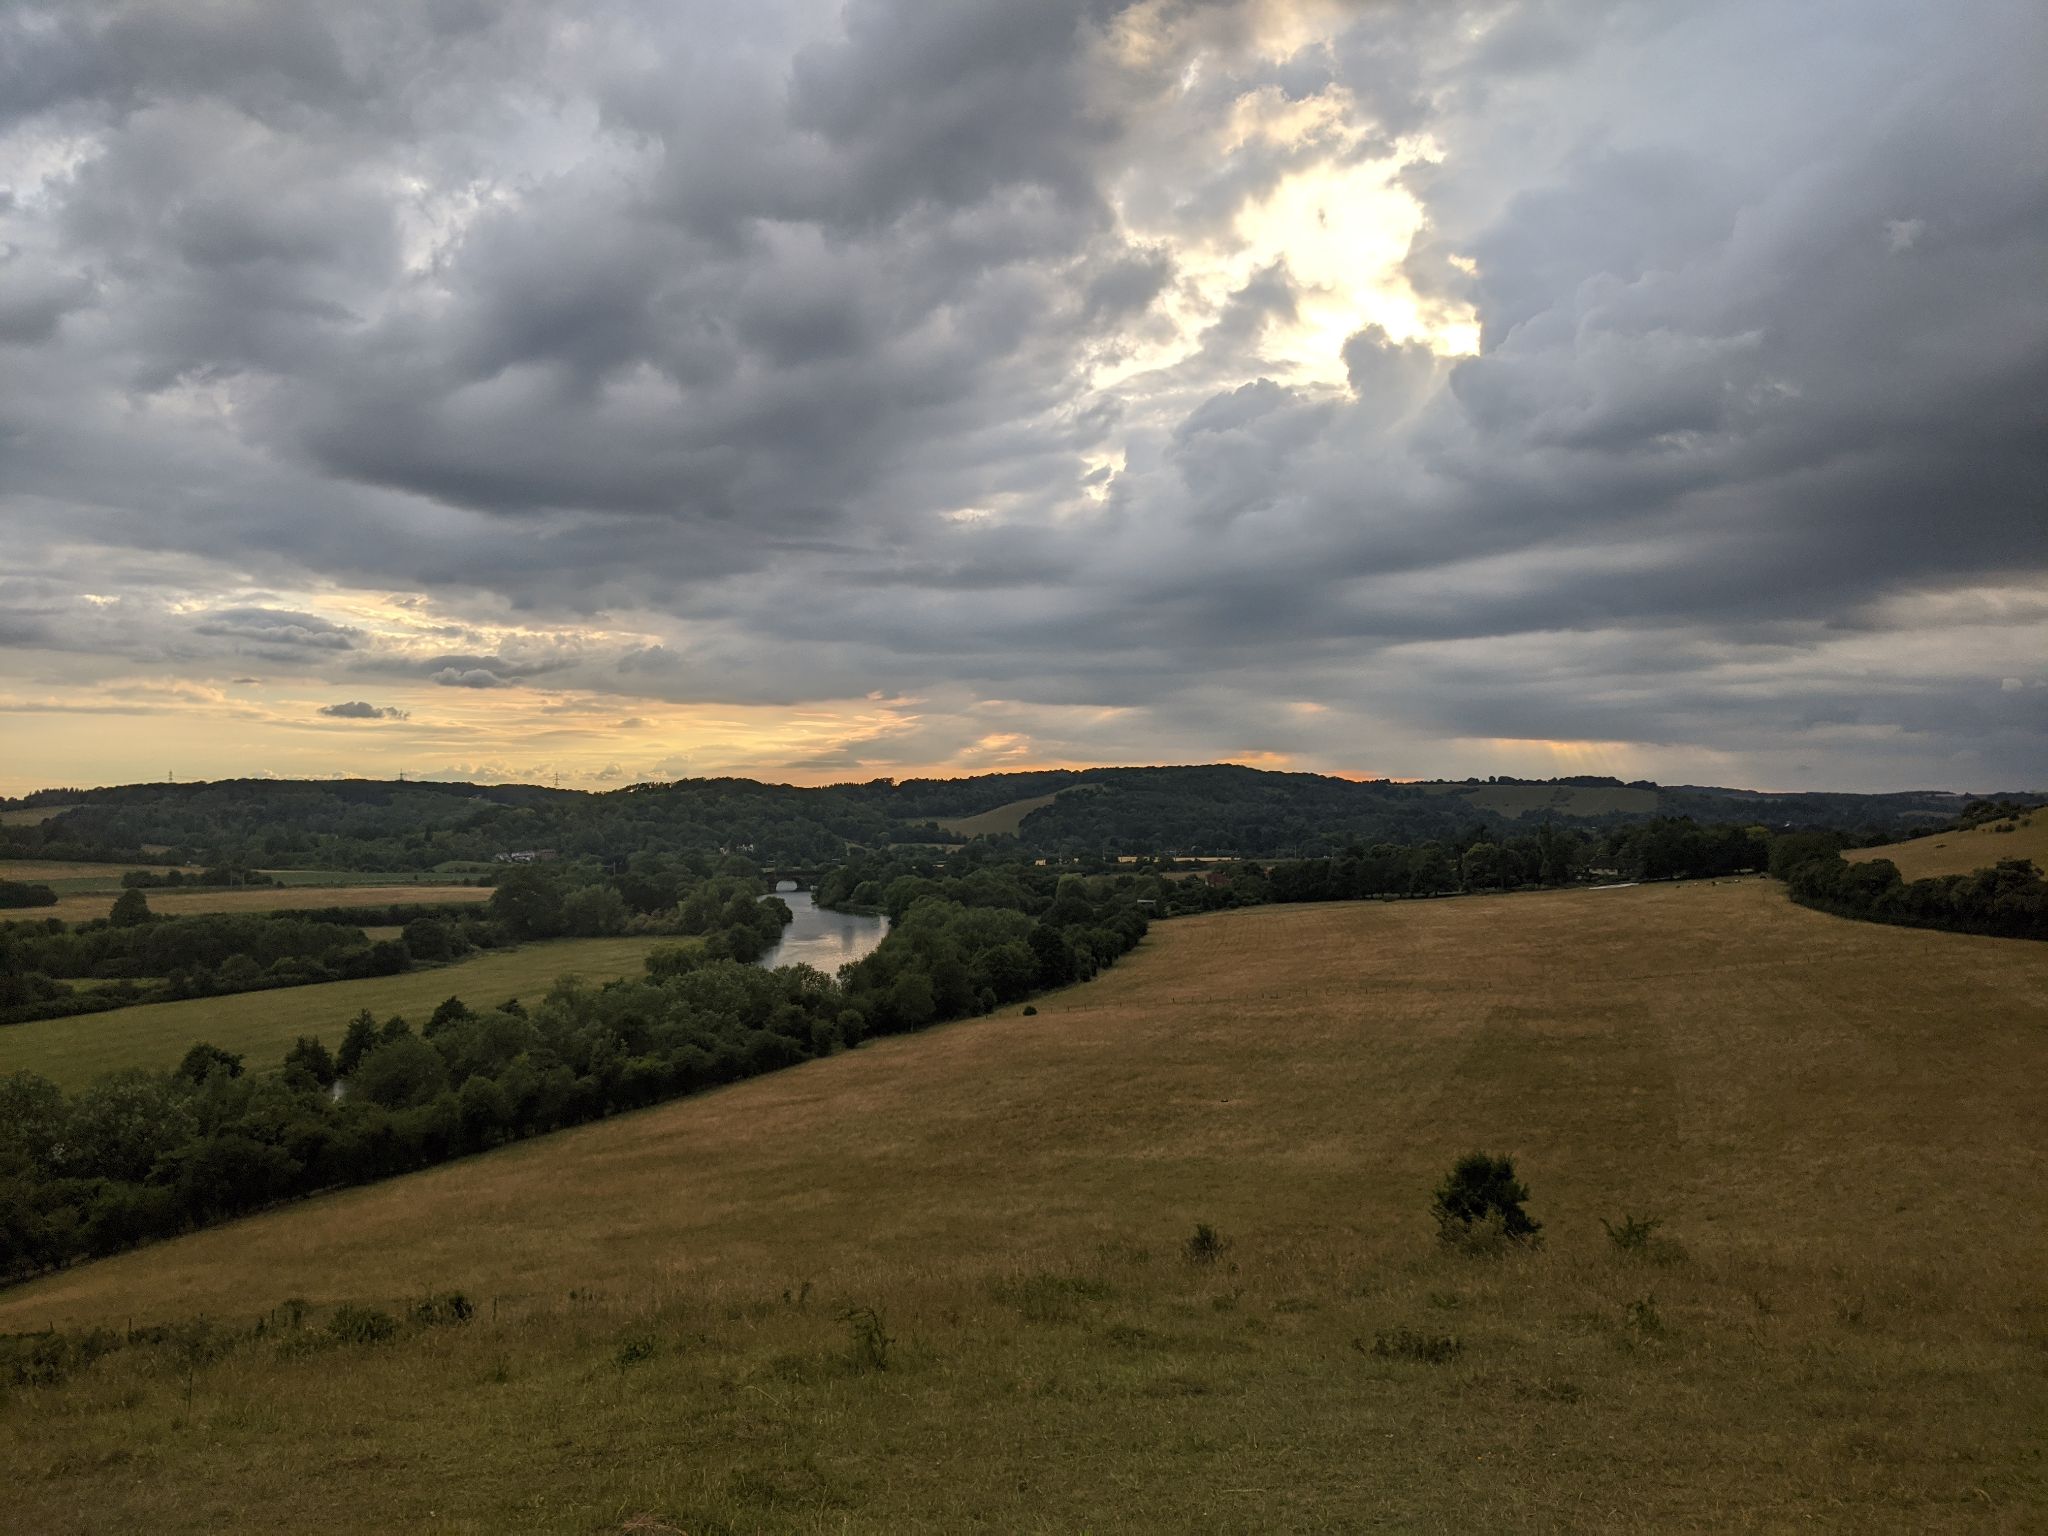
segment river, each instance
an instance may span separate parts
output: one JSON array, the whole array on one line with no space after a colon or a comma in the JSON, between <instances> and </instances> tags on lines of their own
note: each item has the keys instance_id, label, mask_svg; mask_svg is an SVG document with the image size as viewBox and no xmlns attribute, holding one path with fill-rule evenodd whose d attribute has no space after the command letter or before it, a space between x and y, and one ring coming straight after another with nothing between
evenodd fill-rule
<instances>
[{"instance_id":1,"label":"river","mask_svg":"<svg viewBox=\"0 0 2048 1536\"><path fill-rule=\"evenodd\" d=\"M878 946L889 929L887 917L855 915L816 907L810 892L780 888L774 893L790 907L793 917L778 944L757 963L769 969L804 962L834 977L842 966L860 960Z\"/></svg>"}]
</instances>

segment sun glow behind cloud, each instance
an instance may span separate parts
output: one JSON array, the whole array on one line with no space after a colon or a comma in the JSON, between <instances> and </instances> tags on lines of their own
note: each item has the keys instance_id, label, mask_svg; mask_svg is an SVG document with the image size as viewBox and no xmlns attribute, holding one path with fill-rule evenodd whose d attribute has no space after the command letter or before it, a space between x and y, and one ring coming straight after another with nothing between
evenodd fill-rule
<instances>
[{"instance_id":1,"label":"sun glow behind cloud","mask_svg":"<svg viewBox=\"0 0 2048 1536\"><path fill-rule=\"evenodd\" d=\"M1128 187L1116 203L1127 239L1171 250L1177 279L1162 300L1168 333L1102 361L1092 382L1104 389L1174 365L1194 355L1232 297L1267 271L1282 273L1293 290L1293 314L1270 317L1258 351L1266 372L1292 384L1341 388L1348 382L1343 347L1354 334L1376 324L1396 343L1420 341L1442 357L1472 354L1478 348L1479 322L1470 305L1424 304L1401 269L1426 215L1399 178L1404 165L1437 159L1441 151L1425 137L1378 145L1349 95L1337 89L1295 100L1268 86L1239 97L1216 147L1219 160L1257 152L1302 161L1241 207L1222 234L1190 239L1141 209L1171 208L1175 200L1153 187Z\"/></svg>"}]
</instances>

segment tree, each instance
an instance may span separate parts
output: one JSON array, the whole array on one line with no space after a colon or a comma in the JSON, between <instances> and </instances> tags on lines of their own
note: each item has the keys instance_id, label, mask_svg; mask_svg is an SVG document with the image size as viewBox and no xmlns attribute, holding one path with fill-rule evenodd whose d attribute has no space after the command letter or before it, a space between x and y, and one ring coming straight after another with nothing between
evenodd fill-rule
<instances>
[{"instance_id":1,"label":"tree","mask_svg":"<svg viewBox=\"0 0 2048 1536\"><path fill-rule=\"evenodd\" d=\"M561 908L561 920L564 931L577 937L599 937L615 935L624 931L630 913L625 902L618 892L609 885L598 884L579 888L564 899Z\"/></svg>"},{"instance_id":2,"label":"tree","mask_svg":"<svg viewBox=\"0 0 2048 1536\"><path fill-rule=\"evenodd\" d=\"M563 931L564 896L555 879L542 870L528 866L515 869L501 879L489 902L490 915L504 924L516 939L525 940L557 936Z\"/></svg>"},{"instance_id":3,"label":"tree","mask_svg":"<svg viewBox=\"0 0 2048 1536\"><path fill-rule=\"evenodd\" d=\"M336 1066L339 1074L345 1077L353 1074L362 1059L378 1042L378 1025L367 1007L351 1020L336 1057Z\"/></svg>"},{"instance_id":4,"label":"tree","mask_svg":"<svg viewBox=\"0 0 2048 1536\"><path fill-rule=\"evenodd\" d=\"M489 1077L479 1074L466 1079L458 1095L458 1115L465 1141L472 1146L486 1147L503 1138L509 1129L512 1117L507 1097L499 1085Z\"/></svg>"},{"instance_id":5,"label":"tree","mask_svg":"<svg viewBox=\"0 0 2048 1536\"><path fill-rule=\"evenodd\" d=\"M1463 882L1467 889L1498 888L1505 884L1506 860L1503 849L1494 843L1480 842L1470 846L1463 855L1462 864Z\"/></svg>"},{"instance_id":6,"label":"tree","mask_svg":"<svg viewBox=\"0 0 2048 1536\"><path fill-rule=\"evenodd\" d=\"M143 891L139 888L131 888L124 891L114 904L109 916L109 921L114 927L123 928L139 926L151 920L152 914Z\"/></svg>"},{"instance_id":7,"label":"tree","mask_svg":"<svg viewBox=\"0 0 2048 1536\"><path fill-rule=\"evenodd\" d=\"M458 996L452 995L436 1007L423 1032L430 1037L449 1025L471 1017L470 1011Z\"/></svg>"},{"instance_id":8,"label":"tree","mask_svg":"<svg viewBox=\"0 0 2048 1536\"><path fill-rule=\"evenodd\" d=\"M1517 1242L1533 1239L1541 1227L1521 1206L1531 1193L1517 1178L1512 1158L1476 1152L1461 1157L1434 1196L1432 1211L1443 1240L1457 1243L1496 1226L1501 1236Z\"/></svg>"},{"instance_id":9,"label":"tree","mask_svg":"<svg viewBox=\"0 0 2048 1536\"><path fill-rule=\"evenodd\" d=\"M317 1036L298 1036L284 1058L285 1069L298 1068L304 1070L322 1087L331 1086L340 1074L334 1058Z\"/></svg>"},{"instance_id":10,"label":"tree","mask_svg":"<svg viewBox=\"0 0 2048 1536\"><path fill-rule=\"evenodd\" d=\"M387 1108L398 1109L429 1103L448 1088L448 1074L442 1057L433 1044L408 1033L396 1039L383 1041L364 1056L350 1077L351 1094Z\"/></svg>"},{"instance_id":11,"label":"tree","mask_svg":"<svg viewBox=\"0 0 2048 1536\"><path fill-rule=\"evenodd\" d=\"M242 1076L244 1058L207 1043L201 1042L193 1045L181 1060L175 1075L196 1084L202 1083L217 1070L230 1078Z\"/></svg>"},{"instance_id":12,"label":"tree","mask_svg":"<svg viewBox=\"0 0 2048 1536\"><path fill-rule=\"evenodd\" d=\"M903 1030L916 1030L931 1022L935 1012L935 1004L930 979L920 970L907 970L899 977L888 993L888 1010L896 1027Z\"/></svg>"},{"instance_id":13,"label":"tree","mask_svg":"<svg viewBox=\"0 0 2048 1536\"><path fill-rule=\"evenodd\" d=\"M416 959L432 962L450 959L458 952L451 939L449 926L430 917L419 917L405 924L402 930L402 938L409 955Z\"/></svg>"},{"instance_id":14,"label":"tree","mask_svg":"<svg viewBox=\"0 0 2048 1536\"><path fill-rule=\"evenodd\" d=\"M174 1160L178 1165L176 1182L181 1200L198 1221L206 1221L232 1215L284 1196L300 1168L282 1149L258 1141L236 1129L196 1141Z\"/></svg>"}]
</instances>

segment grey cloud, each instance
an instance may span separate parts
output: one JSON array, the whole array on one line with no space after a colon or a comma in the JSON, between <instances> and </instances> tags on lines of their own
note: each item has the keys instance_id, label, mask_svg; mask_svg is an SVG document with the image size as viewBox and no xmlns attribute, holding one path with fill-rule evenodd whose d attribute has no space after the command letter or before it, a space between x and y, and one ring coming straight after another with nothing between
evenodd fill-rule
<instances>
[{"instance_id":1,"label":"grey cloud","mask_svg":"<svg viewBox=\"0 0 2048 1536\"><path fill-rule=\"evenodd\" d=\"M32 344L50 341L64 317L89 305L96 286L84 273L69 273L32 263L13 250L0 250L0 343Z\"/></svg>"},{"instance_id":2,"label":"grey cloud","mask_svg":"<svg viewBox=\"0 0 2048 1536\"><path fill-rule=\"evenodd\" d=\"M323 706L317 711L320 715L331 718L365 720L402 720L408 718L408 712L399 708L387 706L377 706L364 701L356 700Z\"/></svg>"},{"instance_id":3,"label":"grey cloud","mask_svg":"<svg viewBox=\"0 0 2048 1536\"><path fill-rule=\"evenodd\" d=\"M473 689L491 689L512 686L511 681L487 669L479 668L461 669L450 667L431 673L430 681L443 686Z\"/></svg>"},{"instance_id":4,"label":"grey cloud","mask_svg":"<svg viewBox=\"0 0 2048 1536\"><path fill-rule=\"evenodd\" d=\"M977 708L1036 712L1046 749L1203 757L1265 747L1342 758L1347 740L1589 735L1750 748L1756 761L1846 773L1925 772L1942 732L2014 776L2043 746L2030 671L2033 618L1895 617L1894 598L2048 582L2038 402L2048 396L2048 145L2032 78L2048 24L2025 0L1986 0L1962 26L1921 6L1652 8L1595 2L1340 8L1337 34L1276 62L1251 46L1271 8L1225 3L1145 8L1157 37L1126 58L1106 42L1129 8L1100 4L592 4L565 33L559 6L364 6L285 15L163 1L14 9L0 25L0 122L74 137L80 159L1 201L0 496L13 553L65 577L0 592L0 638L76 671L269 664L367 692L399 680L485 688L532 680L609 697L780 704L914 693L963 718L817 758L975 749ZM1283 261L1250 275L1177 363L1098 389L1092 370L1161 340L1196 244L1218 252L1281 178L1428 136L1440 157L1400 173L1427 216L1402 268L1423 306L1472 304L1483 348L1454 362L1364 323L1342 344L1340 384L1304 384L1272 352L1309 297ZM148 559L208 565L224 590L417 589L451 617L429 658L268 599L176 608L144 597ZM1344 102L1353 121L1283 142L1226 131L1249 92L1263 103ZM1916 629L1957 656L1938 676L1892 645L1864 676L1830 647ZM501 645L483 617L613 626L635 640ZM1331 706L1323 716L1271 704L1294 686ZM1892 745L1844 748L1839 731L1884 728ZM1123 723L1055 724L1092 706Z\"/></svg>"},{"instance_id":5,"label":"grey cloud","mask_svg":"<svg viewBox=\"0 0 2048 1536\"><path fill-rule=\"evenodd\" d=\"M317 615L278 609L250 607L214 610L192 628L195 634L241 642L259 651L280 652L307 651L322 652L353 650L361 632Z\"/></svg>"}]
</instances>

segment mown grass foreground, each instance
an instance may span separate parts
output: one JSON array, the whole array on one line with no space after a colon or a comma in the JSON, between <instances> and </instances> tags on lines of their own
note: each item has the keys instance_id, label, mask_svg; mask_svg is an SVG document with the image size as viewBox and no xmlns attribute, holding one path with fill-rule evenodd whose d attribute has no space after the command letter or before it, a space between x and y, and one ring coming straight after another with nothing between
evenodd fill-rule
<instances>
[{"instance_id":1,"label":"mown grass foreground","mask_svg":"<svg viewBox=\"0 0 2048 1536\"><path fill-rule=\"evenodd\" d=\"M206 1314L246 1336L138 1344L0 1406L0 1470L19 1529L560 1531L965 1530L2038 1529L2048 1511L2048 1311L2040 1220L2048 1072L2048 947L1847 922L1790 906L1773 885L1746 882L1428 902L1273 908L1160 924L1140 952L1094 983L1006 1015L892 1040L721 1091L168 1243L0 1294L0 1329L142 1324ZM1442 1248L1427 1215L1432 1185L1470 1148L1512 1152L1545 1228L1541 1250L1480 1259ZM337 1303L386 1306L457 1288L477 1315L374 1342L326 1341ZM1665 1220L1640 1251L1621 1252L1601 1224L1633 1214ZM296 1295L314 1303L304 1324L246 1337L258 1313ZM1228 1245L1199 1263L1182 1246L1201 1221Z\"/></svg>"}]
</instances>

